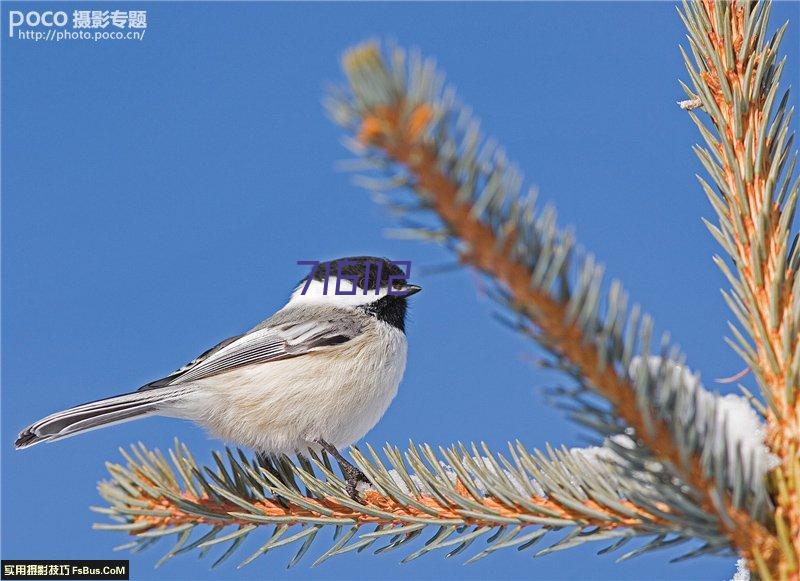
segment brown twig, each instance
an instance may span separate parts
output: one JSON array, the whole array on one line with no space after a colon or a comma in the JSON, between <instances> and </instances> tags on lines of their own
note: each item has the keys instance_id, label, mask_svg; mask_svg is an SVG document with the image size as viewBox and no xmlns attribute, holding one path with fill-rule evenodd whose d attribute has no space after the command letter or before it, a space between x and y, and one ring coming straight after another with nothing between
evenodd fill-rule
<instances>
[{"instance_id":1,"label":"brown twig","mask_svg":"<svg viewBox=\"0 0 800 581\"><path fill-rule=\"evenodd\" d=\"M433 510L434 514L398 502L373 490L369 490L362 495L362 502L365 507L392 514L394 518L374 516L342 504L335 498L329 497L321 500L308 498L305 507L276 500L262 500L251 503L263 517L281 518L283 524L304 524L304 519L325 518L349 519L356 525L380 524L385 525L398 525L407 524L409 518L435 521L445 519L461 521L464 525L487 526L497 526L498 520L484 520L475 516L462 514L462 509L454 504L444 505L431 496L420 496L415 500ZM135 535L148 530L174 527L186 524L201 525L235 525L244 526L252 524L252 520L234 517L231 513L241 513L242 507L236 504L186 492L179 494L182 499L202 508L206 515L184 510L171 499L163 496L151 497L143 488L137 500L146 503L148 512L170 513L157 516L150 514L134 515L131 522L147 524L146 528L136 529ZM625 508L644 517L638 518L617 512L591 500L586 500L584 506L591 511L608 515L608 519L593 518L585 512L579 512L551 499L540 497L531 497L530 503L542 509L542 513L532 513L521 506L514 510L492 498L486 497L481 504L501 518L516 518L521 516L540 517L545 511L551 518L577 521L587 527L598 527L604 530L611 530L619 528L635 528L646 521L665 524L665 520L648 513L630 501L619 501ZM667 514L670 509L665 505L658 508ZM320 511L310 510L307 506L320 506ZM462 487L462 493L468 497L468 491ZM529 526L538 525L531 519Z\"/></svg>"}]
</instances>

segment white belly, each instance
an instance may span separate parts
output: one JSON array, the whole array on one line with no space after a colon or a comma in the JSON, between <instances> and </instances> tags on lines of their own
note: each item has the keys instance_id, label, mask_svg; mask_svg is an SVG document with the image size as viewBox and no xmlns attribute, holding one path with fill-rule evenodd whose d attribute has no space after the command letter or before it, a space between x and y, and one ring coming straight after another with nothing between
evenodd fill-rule
<instances>
[{"instance_id":1,"label":"white belly","mask_svg":"<svg viewBox=\"0 0 800 581\"><path fill-rule=\"evenodd\" d=\"M304 450L316 440L323 439L338 447L350 445L364 436L380 419L395 396L405 368L407 345L405 335L393 327L379 321L358 338L334 348L293 358L244 367L216 376L197 381L193 390L173 408L163 413L193 420L208 428L216 437L265 453L288 454Z\"/></svg>"}]
</instances>

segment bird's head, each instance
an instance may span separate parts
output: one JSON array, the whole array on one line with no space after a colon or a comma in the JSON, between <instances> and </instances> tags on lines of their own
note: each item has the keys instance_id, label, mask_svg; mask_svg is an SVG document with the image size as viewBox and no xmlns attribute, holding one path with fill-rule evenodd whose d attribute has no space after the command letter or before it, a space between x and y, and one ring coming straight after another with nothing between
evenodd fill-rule
<instances>
[{"instance_id":1,"label":"bird's head","mask_svg":"<svg viewBox=\"0 0 800 581\"><path fill-rule=\"evenodd\" d=\"M420 291L422 287L409 283L408 278L411 267L410 261L391 261L385 258L369 256L355 256L308 264L312 270L296 287L289 302L293 306L305 304L309 306L320 305L361 309L398 328L403 331L408 297Z\"/></svg>"}]
</instances>

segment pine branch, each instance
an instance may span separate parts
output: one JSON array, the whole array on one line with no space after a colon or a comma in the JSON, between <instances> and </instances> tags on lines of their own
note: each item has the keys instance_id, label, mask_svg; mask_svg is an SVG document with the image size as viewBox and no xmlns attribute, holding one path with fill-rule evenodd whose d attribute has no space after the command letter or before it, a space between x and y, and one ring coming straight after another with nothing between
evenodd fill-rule
<instances>
[{"instance_id":1,"label":"pine branch","mask_svg":"<svg viewBox=\"0 0 800 581\"><path fill-rule=\"evenodd\" d=\"M710 175L713 186L697 176L718 216L719 226L706 222L709 230L730 257L734 269L718 255L714 259L732 285L732 291L723 295L746 334L731 325L735 340L728 340L754 373L768 407L769 443L773 452L782 459L781 467L773 473L778 505L774 523L782 546L784 574L800 574L800 385L800 277L796 276L800 262L800 248L792 231L800 180L793 177L798 155L792 149L794 135L789 131L794 109L788 107L789 89L779 99L780 79L786 60L778 61L779 46L788 22L769 38L768 33L770 2L715 2L705 1L684 2L681 17L686 26L692 58L682 51L693 89L684 86L691 98L696 98L707 114L710 126L694 113L690 112L708 147L695 146L696 153Z\"/></svg>"},{"instance_id":2,"label":"pine branch","mask_svg":"<svg viewBox=\"0 0 800 581\"><path fill-rule=\"evenodd\" d=\"M368 456L352 450L354 460L374 484L362 490L363 505L349 499L345 482L334 473L327 456L298 457L297 464L285 457L274 463L247 457L241 450L226 449L225 458L215 453L215 469L198 466L186 446L176 441L171 465L160 452L134 445L131 455L122 450L128 465L108 464L111 480L100 483L99 491L111 506L93 508L117 522L94 525L98 529L130 532L137 539L121 547L139 551L167 535L178 534L176 543L158 563L195 548L205 552L217 544L230 543L213 566L227 560L250 534L260 534L265 527L274 527L261 547L241 562L240 567L275 548L293 543L300 548L289 566L297 564L326 525L348 531L315 561L315 565L335 555L377 546L376 554L396 549L434 528L429 541L402 559L407 562L435 549L447 549L450 557L463 552L478 538L487 538L487 546L469 558L469 563L506 548L529 549L551 531L570 529L568 535L536 553L536 557L591 541L614 541L600 553L616 550L636 536L653 536L649 542L621 556L621 560L697 538L707 543L684 557L727 550L727 543L715 535L713 522L695 518L695 529L685 528L686 517L678 517L669 506L653 495L654 489L621 469L611 449L527 451L521 443L509 446L510 458L490 451L486 445L456 446L436 452L428 445L412 446L405 452L388 445L383 451L387 463L370 446ZM189 541L197 527L208 528L201 536ZM674 496L680 499L683 493L676 486Z\"/></svg>"},{"instance_id":3,"label":"pine branch","mask_svg":"<svg viewBox=\"0 0 800 581\"><path fill-rule=\"evenodd\" d=\"M413 56L407 66L404 51L395 48L386 61L375 43L349 50L343 61L350 88L335 91L327 104L332 117L355 136L348 144L367 166L383 174L384 180L369 179L367 185L404 217L424 211L438 219L437 224L415 223L411 233L423 238L442 240L457 253L460 261L485 273L495 284L493 295L512 315L509 323L547 347L556 357L558 366L613 405L612 421L592 422L593 408L580 401L578 414L606 437L626 428L634 435L635 447L618 451L633 465L647 457L667 467L665 481L680 480L691 488L698 511L712 516L717 530L747 559L751 569L767 572L779 570L780 550L765 524L772 511L765 509L763 483L756 474L750 487L737 477L730 488L728 475L744 471L736 453L712 444L717 408L697 407L683 374L671 372L684 361L666 337L661 341L661 360L656 369L643 365L632 381L626 374L637 352L649 361L653 323L637 306L629 310L625 293L616 281L602 300L602 269L591 256L576 250L572 234L556 227L554 210L535 211L532 196L520 198L522 178L494 142L484 142L468 110L458 105L452 88L443 89L444 81L432 61ZM415 194L410 203L388 193L400 188ZM668 499L672 488L666 485L658 492Z\"/></svg>"}]
</instances>

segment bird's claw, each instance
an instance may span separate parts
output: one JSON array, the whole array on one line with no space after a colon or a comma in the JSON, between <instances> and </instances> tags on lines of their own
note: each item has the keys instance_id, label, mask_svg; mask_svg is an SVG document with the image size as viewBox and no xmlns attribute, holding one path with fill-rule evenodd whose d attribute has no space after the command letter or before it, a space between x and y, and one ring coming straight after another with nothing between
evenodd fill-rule
<instances>
[{"instance_id":1,"label":"bird's claw","mask_svg":"<svg viewBox=\"0 0 800 581\"><path fill-rule=\"evenodd\" d=\"M359 504L363 504L358 489L358 484L363 483L369 485L371 484L365 475L357 468L351 465L347 468L343 467L343 472L345 472L346 490L350 498Z\"/></svg>"},{"instance_id":2,"label":"bird's claw","mask_svg":"<svg viewBox=\"0 0 800 581\"><path fill-rule=\"evenodd\" d=\"M358 484L363 483L371 485L371 483L361 470L346 460L335 447L324 440L321 439L316 441L330 454L336 459L345 478L347 494L352 500L360 504L364 504L360 497L358 489Z\"/></svg>"}]
</instances>

